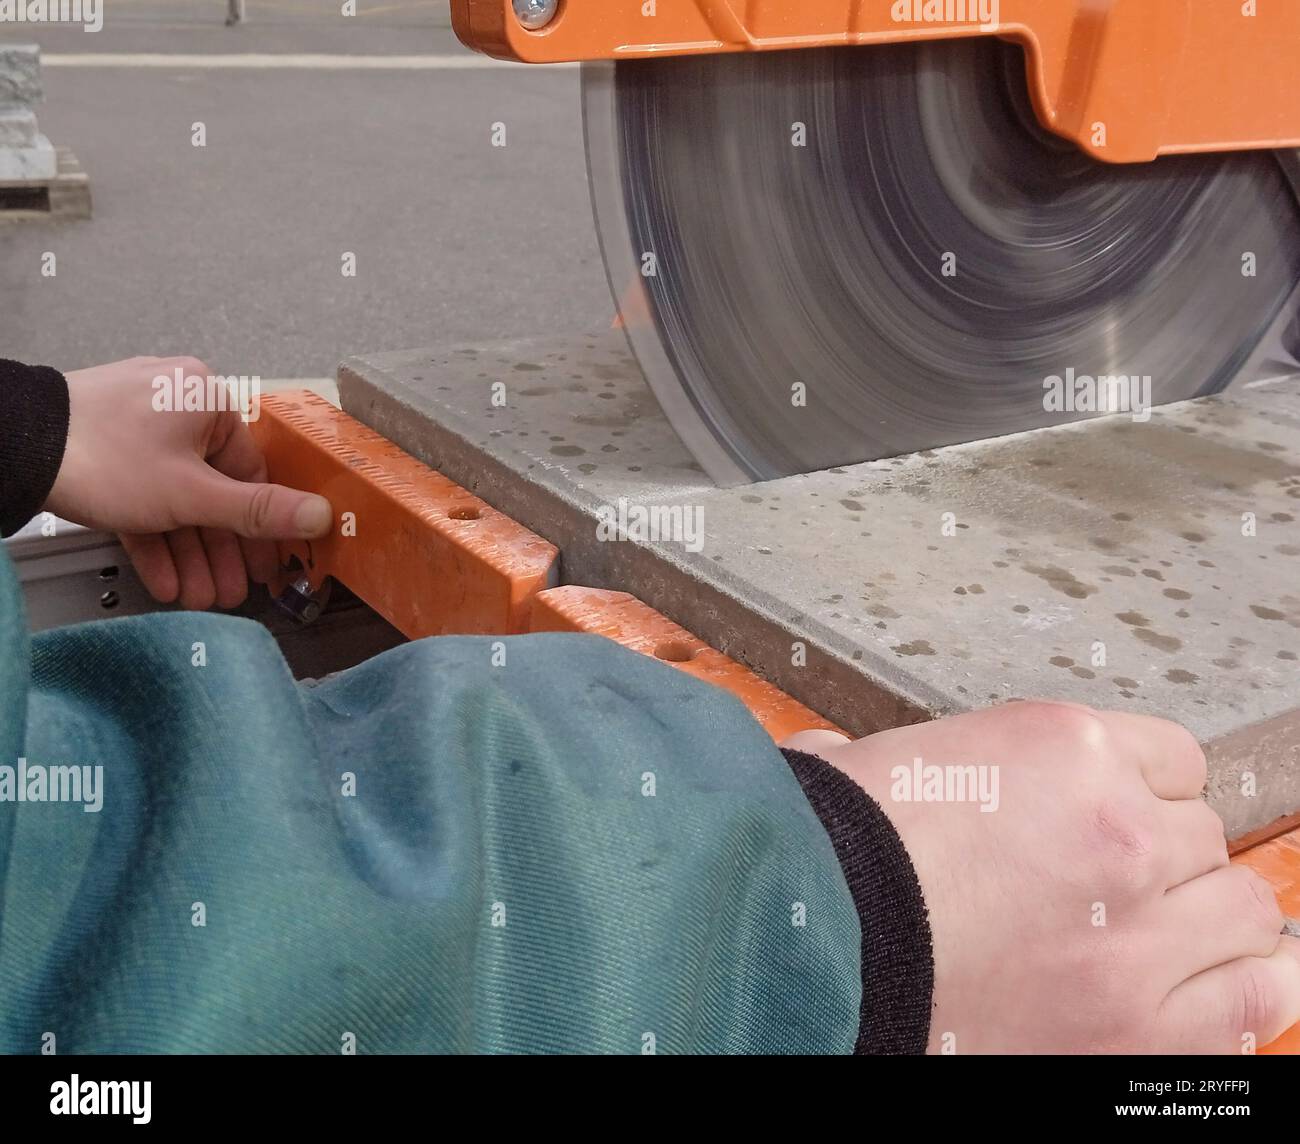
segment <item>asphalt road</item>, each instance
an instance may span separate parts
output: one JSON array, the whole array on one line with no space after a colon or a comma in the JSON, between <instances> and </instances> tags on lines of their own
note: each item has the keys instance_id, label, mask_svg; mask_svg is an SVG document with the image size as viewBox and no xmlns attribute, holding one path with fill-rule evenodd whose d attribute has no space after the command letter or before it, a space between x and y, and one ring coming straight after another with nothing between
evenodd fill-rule
<instances>
[{"instance_id":1,"label":"asphalt road","mask_svg":"<svg viewBox=\"0 0 1300 1144\"><path fill-rule=\"evenodd\" d=\"M40 127L54 143L71 146L91 179L96 217L81 223L0 224L0 355L70 369L141 353L198 355L217 371L276 377L330 376L341 358L359 352L606 328L613 312L593 229L586 185L576 70L519 67L466 71L234 70L47 67ZM358 17L341 17L336 0L248 0L249 24L227 30L224 0L109 0L103 31L91 35L74 28L0 26L0 40L39 42L44 53L225 53L466 54L450 32L447 2L361 3ZM57 276L40 274L44 252L57 255ZM491 145L495 122L506 124L507 146ZM206 147L191 144L195 123L206 125ZM341 273L346 252L356 254L356 277Z\"/></svg>"}]
</instances>

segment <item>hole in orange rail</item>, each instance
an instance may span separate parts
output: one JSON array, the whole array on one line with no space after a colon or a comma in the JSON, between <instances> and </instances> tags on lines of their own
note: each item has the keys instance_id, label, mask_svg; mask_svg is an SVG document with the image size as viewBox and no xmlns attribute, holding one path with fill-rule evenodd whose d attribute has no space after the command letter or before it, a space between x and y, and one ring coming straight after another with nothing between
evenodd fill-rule
<instances>
[{"instance_id":1,"label":"hole in orange rail","mask_svg":"<svg viewBox=\"0 0 1300 1144\"><path fill-rule=\"evenodd\" d=\"M480 519L480 510L472 506L455 508L448 513L450 518L460 520L476 520Z\"/></svg>"},{"instance_id":2,"label":"hole in orange rail","mask_svg":"<svg viewBox=\"0 0 1300 1144\"><path fill-rule=\"evenodd\" d=\"M670 640L657 645L653 653L657 658L670 662L688 662L696 656L698 649L694 648L682 640Z\"/></svg>"}]
</instances>

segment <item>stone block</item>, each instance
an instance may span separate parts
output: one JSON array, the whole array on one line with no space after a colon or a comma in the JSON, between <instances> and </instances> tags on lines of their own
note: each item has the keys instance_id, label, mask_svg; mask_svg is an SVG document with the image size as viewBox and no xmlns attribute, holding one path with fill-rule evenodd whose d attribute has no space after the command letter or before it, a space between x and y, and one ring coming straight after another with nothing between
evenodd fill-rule
<instances>
[{"instance_id":1,"label":"stone block","mask_svg":"<svg viewBox=\"0 0 1300 1144\"><path fill-rule=\"evenodd\" d=\"M30 148L35 146L39 137L36 117L30 110L0 110L0 148Z\"/></svg>"},{"instance_id":2,"label":"stone block","mask_svg":"<svg viewBox=\"0 0 1300 1144\"><path fill-rule=\"evenodd\" d=\"M49 140L44 135L38 135L34 144L27 147L0 147L0 183L27 182L46 182L54 179L58 170L57 154Z\"/></svg>"},{"instance_id":3,"label":"stone block","mask_svg":"<svg viewBox=\"0 0 1300 1144\"><path fill-rule=\"evenodd\" d=\"M38 46L33 44L0 44L0 108L29 108L40 102L43 97L43 91L40 68L40 51Z\"/></svg>"}]
</instances>

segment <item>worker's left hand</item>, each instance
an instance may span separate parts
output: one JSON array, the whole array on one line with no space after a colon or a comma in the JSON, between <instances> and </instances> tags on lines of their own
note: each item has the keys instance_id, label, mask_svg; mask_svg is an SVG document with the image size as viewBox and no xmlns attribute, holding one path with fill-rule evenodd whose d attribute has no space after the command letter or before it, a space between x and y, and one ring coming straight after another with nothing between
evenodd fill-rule
<instances>
[{"instance_id":1,"label":"worker's left hand","mask_svg":"<svg viewBox=\"0 0 1300 1144\"><path fill-rule=\"evenodd\" d=\"M70 404L69 430L64 459L44 509L75 523L118 533L140 579L156 599L194 609L237 606L246 597L249 578L266 583L278 570L274 540L321 537L332 525L332 508L324 498L266 482L266 464L238 411L156 411L154 379L182 370L185 376L210 377L208 366L192 358L140 358L67 373Z\"/></svg>"},{"instance_id":2,"label":"worker's left hand","mask_svg":"<svg viewBox=\"0 0 1300 1144\"><path fill-rule=\"evenodd\" d=\"M881 732L853 743L826 732L804 732L784 745L816 753L857 782L892 822L911 860L925 900L933 942L934 989L929 1051L947 1053L1237 1053L1265 1045L1300 1019L1300 940L1282 934L1284 921L1272 886L1246 867L1230 866L1222 822L1200 796L1207 778L1206 757L1193 735L1175 723L1134 713L1098 711L1070 702L1017 702Z\"/></svg>"}]
</instances>

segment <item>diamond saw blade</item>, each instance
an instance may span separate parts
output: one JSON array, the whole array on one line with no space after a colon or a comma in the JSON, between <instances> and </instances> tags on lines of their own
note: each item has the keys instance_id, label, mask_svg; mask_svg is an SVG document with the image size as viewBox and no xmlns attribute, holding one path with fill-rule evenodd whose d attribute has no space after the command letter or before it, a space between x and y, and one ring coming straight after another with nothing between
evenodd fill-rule
<instances>
[{"instance_id":1,"label":"diamond saw blade","mask_svg":"<svg viewBox=\"0 0 1300 1144\"><path fill-rule=\"evenodd\" d=\"M1220 391L1237 379L1300 299L1300 204L1282 166L1271 152L1166 157L1142 166L1102 165L1040 127L1029 103L1022 51L1017 45L981 38L919 45L745 53L583 65L584 112L593 202L607 269L629 340L650 385L685 444L720 485L760 480L1005 434L1109 412L1128 412Z\"/></svg>"}]
</instances>

